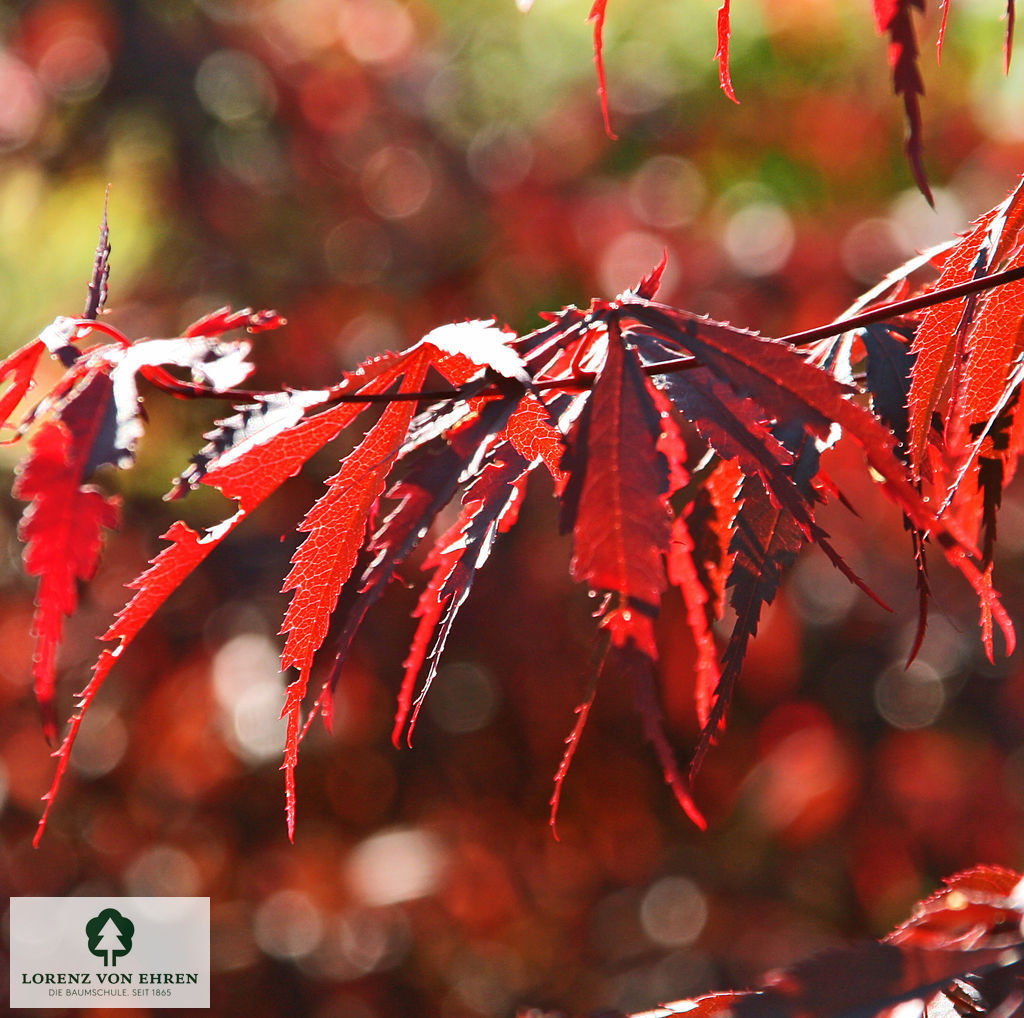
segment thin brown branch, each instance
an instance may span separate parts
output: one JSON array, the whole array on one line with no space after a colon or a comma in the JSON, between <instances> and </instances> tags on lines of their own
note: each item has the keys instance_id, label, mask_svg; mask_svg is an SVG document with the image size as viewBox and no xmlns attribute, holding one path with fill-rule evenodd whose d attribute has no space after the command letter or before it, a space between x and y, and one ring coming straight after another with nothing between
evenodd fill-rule
<instances>
[{"instance_id":1,"label":"thin brown branch","mask_svg":"<svg viewBox=\"0 0 1024 1018\"><path fill-rule=\"evenodd\" d=\"M796 346L805 345L879 322L886 321L940 304L982 292L1024 278L1024 265L976 278L951 287L935 290L904 300L880 305L869 311L801 332L779 337L780 341ZM454 401L465 398L471 391L465 387L408 392L362 393L355 391L341 391L342 386L323 390L329 394L325 402L388 403L399 401ZM251 401L269 397L277 393L233 389L218 391L193 383L181 382L167 374L162 378L147 377L154 385L174 395L186 398L210 398ZM536 390L560 389L566 391L578 391L590 388L596 379L593 373L585 372L569 376L536 380L531 387ZM702 365L699 359L692 356L685 356L643 366L645 373L650 376L667 374L693 369ZM489 389L477 389L472 392L473 396L485 395L494 390L493 384ZM628 314L629 306L627 302L621 308Z\"/></svg>"},{"instance_id":2,"label":"thin brown branch","mask_svg":"<svg viewBox=\"0 0 1024 1018\"><path fill-rule=\"evenodd\" d=\"M780 341L796 346L805 345L879 322L886 321L943 303L979 293L1024 278L1024 265L976 278L954 286L933 291L904 300L880 305L869 311L808 330L779 337ZM694 369L700 366L700 361L692 356L671 359L645 366L647 375L659 375Z\"/></svg>"},{"instance_id":3,"label":"thin brown branch","mask_svg":"<svg viewBox=\"0 0 1024 1018\"><path fill-rule=\"evenodd\" d=\"M958 299L988 290L1024 278L1024 265L972 279L957 285L933 291L905 300L882 305L858 315L802 332L780 337L783 341L796 345L803 345L882 321L908 314L942 303Z\"/></svg>"}]
</instances>

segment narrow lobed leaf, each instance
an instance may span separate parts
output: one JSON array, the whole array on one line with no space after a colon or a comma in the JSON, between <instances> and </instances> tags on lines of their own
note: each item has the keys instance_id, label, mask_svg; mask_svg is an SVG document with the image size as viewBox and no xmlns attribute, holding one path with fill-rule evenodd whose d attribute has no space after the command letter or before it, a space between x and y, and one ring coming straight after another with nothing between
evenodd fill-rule
<instances>
[{"instance_id":1,"label":"narrow lobed leaf","mask_svg":"<svg viewBox=\"0 0 1024 1018\"><path fill-rule=\"evenodd\" d=\"M971 297L937 304L923 314L912 345L915 362L908 401L909 415L909 451L915 479L920 477L932 416L948 400L955 396L948 388L950 378L963 356L963 346L970 323L968 316L975 305ZM973 228L946 257L935 288L943 289L987 273L1009 246L1014 244L1024 213L1024 188L1020 185L1005 201L979 219Z\"/></svg>"},{"instance_id":2,"label":"narrow lobed leaf","mask_svg":"<svg viewBox=\"0 0 1024 1018\"><path fill-rule=\"evenodd\" d=\"M924 11L924 0L874 0L875 19L879 32L889 36L889 63L892 69L894 91L903 97L907 128L906 152L915 182L929 204L935 205L922 163L922 125L920 109L920 96L924 94L924 87L917 61L919 52L913 20L912 9Z\"/></svg>"},{"instance_id":3,"label":"narrow lobed leaf","mask_svg":"<svg viewBox=\"0 0 1024 1018\"><path fill-rule=\"evenodd\" d=\"M388 498L397 500L397 504L378 527L367 545L368 563L361 573L350 578L348 587L352 596L345 609L341 632L337 638L335 656L317 703L329 725L332 692L338 681L355 637L367 613L393 579L398 568L429 530L440 512L450 503L460 485L475 475L497 436L504 431L514 410L515 401L507 399L488 402L478 416L465 422L449 435L418 449L405 475L387 493Z\"/></svg>"},{"instance_id":4,"label":"narrow lobed leaf","mask_svg":"<svg viewBox=\"0 0 1024 1018\"><path fill-rule=\"evenodd\" d=\"M310 509L298 529L308 534L294 555L282 589L294 592L280 631L287 636L281 659L282 671L295 666L300 675L289 685L282 716L287 718L285 761L287 822L289 837L294 837L295 799L294 775L301 729L301 710L314 657L326 637L330 619L365 538L371 514L384 489L387 476L400 451L415 410L413 402L395 402L388 405L377 422L328 483L327 491ZM402 380L398 392L415 392L421 387L429 365L429 348L422 347L401 362Z\"/></svg>"},{"instance_id":5,"label":"narrow lobed leaf","mask_svg":"<svg viewBox=\"0 0 1024 1018\"><path fill-rule=\"evenodd\" d=\"M617 594L615 605L627 623L637 613L656 614L666 582L664 560L670 544L671 522L667 501L668 464L658 445L661 430L659 414L636 353L623 343L616 328L609 335L607 358L570 439L570 451L563 463L570 475L563 497L564 520L572 526L574 538L571 572L575 580L588 583L592 589Z\"/></svg>"},{"instance_id":6,"label":"narrow lobed leaf","mask_svg":"<svg viewBox=\"0 0 1024 1018\"><path fill-rule=\"evenodd\" d=\"M435 677L441 656L456 615L468 596L477 572L484 564L499 533L508 531L516 521L531 464L507 443L502 443L464 494L459 518L449 531L440 538L423 566L434 570L433 577L423 592L413 613L420 620L404 665L405 671L392 738L396 745L408 721L407 739L411 740L420 707ZM432 637L428 671L414 705L412 694Z\"/></svg>"},{"instance_id":7,"label":"narrow lobed leaf","mask_svg":"<svg viewBox=\"0 0 1024 1018\"><path fill-rule=\"evenodd\" d=\"M731 0L722 0L722 4L717 13L717 46L714 58L718 64L720 87L727 97L735 103L739 102L731 79L730 62L731 12Z\"/></svg>"},{"instance_id":8,"label":"narrow lobed leaf","mask_svg":"<svg viewBox=\"0 0 1024 1018\"><path fill-rule=\"evenodd\" d=\"M200 535L182 522L175 523L163 537L173 543L161 551L146 570L128 586L137 592L102 638L107 641L118 640L118 646L102 651L89 683L82 694L62 744L55 755L58 762L50 788L44 797L46 805L35 835L36 844L44 832L85 713L115 663L162 604L206 558L249 514L357 416L366 404L341 404L286 429L279 426L257 431L229 449L219 461L214 457L201 481L238 503L234 514ZM390 368L398 358L393 355L380 360ZM356 387L364 377L357 372L351 383Z\"/></svg>"},{"instance_id":9,"label":"narrow lobed leaf","mask_svg":"<svg viewBox=\"0 0 1024 1018\"><path fill-rule=\"evenodd\" d=\"M604 30L607 0L595 0L587 20L594 25L594 37L593 41L594 57L598 80L598 91L605 131L609 139L618 140L611 125L604 57Z\"/></svg>"},{"instance_id":10,"label":"narrow lobed leaf","mask_svg":"<svg viewBox=\"0 0 1024 1018\"><path fill-rule=\"evenodd\" d=\"M29 455L21 467L13 494L30 503L20 524L19 535L26 545L24 557L26 572L39 578L33 618L33 634L37 643L33 663L34 690L43 718L44 733L51 742L56 738L55 696L58 652L63 630L63 619L75 613L78 603L77 583L91 578L99 562L103 530L116 528L119 523L119 504L83 482L93 436L87 431L72 431L85 415L69 413L64 421L48 421L34 434ZM105 390L109 399L107 378L95 378L90 391Z\"/></svg>"}]
</instances>

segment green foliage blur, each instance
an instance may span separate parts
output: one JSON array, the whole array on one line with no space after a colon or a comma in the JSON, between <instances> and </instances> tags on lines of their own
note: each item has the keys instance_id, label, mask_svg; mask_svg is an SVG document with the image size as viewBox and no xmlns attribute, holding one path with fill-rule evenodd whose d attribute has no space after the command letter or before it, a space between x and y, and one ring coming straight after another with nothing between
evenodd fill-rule
<instances>
[{"instance_id":1,"label":"green foliage blur","mask_svg":"<svg viewBox=\"0 0 1024 1018\"><path fill-rule=\"evenodd\" d=\"M695 788L712 830L700 835L676 809L634 713L631 689L607 676L565 788L556 842L547 823L552 778L593 666L594 633L586 596L567 579L568 548L541 485L516 533L494 553L456 627L411 748L394 749L387 739L415 595L399 586L375 612L340 689L334 734L315 729L302 747L296 846L284 834L277 628L286 602L277 592L297 539L292 530L333 468L330 454L273 500L173 598L115 670L86 723L50 830L38 851L29 845L52 766L30 696L32 587L20 573L16 503L5 498L0 582L0 885L10 894L205 894L213 900L213 1014L326 1018L509 1018L522 1008L561 1016L606 1006L628 1010L753 981L764 971L846 938L881 935L944 875L980 861L1024 867L1024 673L1016 660L983 661L971 593L935 566L938 606L918 661L905 668L916 617L910 542L897 515L866 482L845 488L862 518L837 509L828 526L858 572L898 610L888 617L813 553L801 559L751 651L729 727ZM289 328L257 338L258 386L323 386L379 350L406 346L445 321L493 317L525 332L541 312L631 287L668 251L664 300L776 336L823 323L912 253L950 236L1005 195L1024 166L1024 62L1002 75L1003 9L993 0L952 4L941 68L933 57L938 12L921 19L926 164L937 200L933 211L914 189L903 156L902 116L867 0L734 0L731 70L740 105L719 92L712 0L609 0L605 42L613 141L603 131L586 0L430 0L43 0L0 4L0 356L83 304L107 184L113 249L109 320L133 337L172 335L218 305L277 307ZM125 495L125 520L68 631L60 706L69 714L106 627L179 508L195 526L226 512L210 492L169 508L160 498L221 410L148 393L149 431L137 469L99 481ZM693 743L693 652L679 599L668 598L660 625L664 704L681 758ZM1004 501L996 582L1020 623L1023 501L1013 488ZM839 483L861 464L839 452L831 471ZM2 448L12 470L21 447Z\"/></svg>"}]
</instances>

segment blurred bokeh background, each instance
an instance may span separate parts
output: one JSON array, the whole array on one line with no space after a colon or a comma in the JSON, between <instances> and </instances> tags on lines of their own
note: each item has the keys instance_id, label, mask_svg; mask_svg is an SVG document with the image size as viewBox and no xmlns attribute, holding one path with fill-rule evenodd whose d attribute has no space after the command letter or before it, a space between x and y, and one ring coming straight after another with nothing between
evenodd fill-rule
<instances>
[{"instance_id":1,"label":"blurred bokeh background","mask_svg":"<svg viewBox=\"0 0 1024 1018\"><path fill-rule=\"evenodd\" d=\"M983 660L971 592L935 565L936 608L922 655L906 669L916 601L908 535L847 452L830 466L862 517L835 510L826 523L853 566L898 610L889 616L846 584L820 554L802 557L753 645L729 726L695 789L712 827L700 835L678 811L641 736L629 688L607 676L565 788L556 842L546 822L553 775L589 678L595 635L584 592L571 584L546 482L538 478L518 529L497 548L458 623L411 749L394 750L388 738L415 593L399 586L371 616L340 690L335 734L315 729L302 747L296 844L284 836L277 628L286 602L277 592L296 541L292 530L333 465L329 454L272 500L167 605L117 667L85 723L49 832L37 851L30 843L52 766L30 694L32 586L20 572L16 502L3 496L0 594L0 888L10 895L195 894L212 897L213 1014L326 1018L508 1018L527 1006L565 1015L605 1006L626 1010L753 981L762 972L841 939L882 935L944 875L979 861L1024 866L1024 671L1017 660ZM375 351L403 346L447 320L493 316L523 332L538 325L537 312L612 294L634 283L668 250L665 300L777 336L824 322L913 251L950 236L1005 195L1024 164L1024 59L1003 75L1001 6L993 0L953 3L941 68L934 61L935 11L922 21L926 163L936 195L933 211L912 187L902 153L903 123L867 0L740 0L733 4L733 105L717 90L713 0L609 0L605 44L614 142L602 130L585 0L537 0L528 13L509 0L50 0L0 3L0 355L31 339L52 317L82 308L106 185L110 183L111 321L133 336L170 335L222 303L278 308L291 324L257 340L258 385L322 386ZM150 427L137 469L103 481L125 496L125 520L67 632L60 701L65 716L86 678L102 632L173 517L161 497L219 411L149 394ZM680 602L669 597L661 622L663 694L674 740L684 758L695 735L691 647ZM1024 599L1024 501L1011 490L1003 508L997 581L1019 623ZM194 527L219 520L227 508L209 491L174 505ZM9 477L20 451L6 448L1 461Z\"/></svg>"}]
</instances>

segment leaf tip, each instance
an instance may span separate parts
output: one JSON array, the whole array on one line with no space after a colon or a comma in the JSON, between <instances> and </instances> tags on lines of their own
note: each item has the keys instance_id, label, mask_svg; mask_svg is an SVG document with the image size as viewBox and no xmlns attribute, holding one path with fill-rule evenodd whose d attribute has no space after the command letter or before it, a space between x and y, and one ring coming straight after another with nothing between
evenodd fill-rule
<instances>
[{"instance_id":1,"label":"leaf tip","mask_svg":"<svg viewBox=\"0 0 1024 1018\"><path fill-rule=\"evenodd\" d=\"M1004 74L1008 75L1009 73L1014 39L1015 19L1015 0L1007 0L1006 16L1006 33L1004 43Z\"/></svg>"},{"instance_id":2,"label":"leaf tip","mask_svg":"<svg viewBox=\"0 0 1024 1018\"><path fill-rule=\"evenodd\" d=\"M52 748L56 747L57 743L57 731L56 720L54 712L53 704L49 703L43 709L42 727L44 736L48 745Z\"/></svg>"},{"instance_id":3,"label":"leaf tip","mask_svg":"<svg viewBox=\"0 0 1024 1018\"><path fill-rule=\"evenodd\" d=\"M690 795L680 788L674 789L677 801L686 815L699 830L704 831L708 830L708 823L702 812L698 808Z\"/></svg>"},{"instance_id":4,"label":"leaf tip","mask_svg":"<svg viewBox=\"0 0 1024 1018\"><path fill-rule=\"evenodd\" d=\"M652 299L657 293L661 285L664 272L667 266L668 252L667 247L663 249L662 256L659 262L640 282L635 290L636 296L646 299Z\"/></svg>"},{"instance_id":5,"label":"leaf tip","mask_svg":"<svg viewBox=\"0 0 1024 1018\"><path fill-rule=\"evenodd\" d=\"M714 58L718 62L720 87L727 98L738 105L739 101L735 93L731 78L730 63L730 45L731 29L730 0L724 0L717 14L717 46Z\"/></svg>"},{"instance_id":6,"label":"leaf tip","mask_svg":"<svg viewBox=\"0 0 1024 1018\"><path fill-rule=\"evenodd\" d=\"M618 136L614 132L611 125L606 76L603 52L604 42L603 38L606 8L606 0L595 0L587 20L594 25L594 58L598 80L598 91L606 136L613 141L618 140Z\"/></svg>"}]
</instances>

